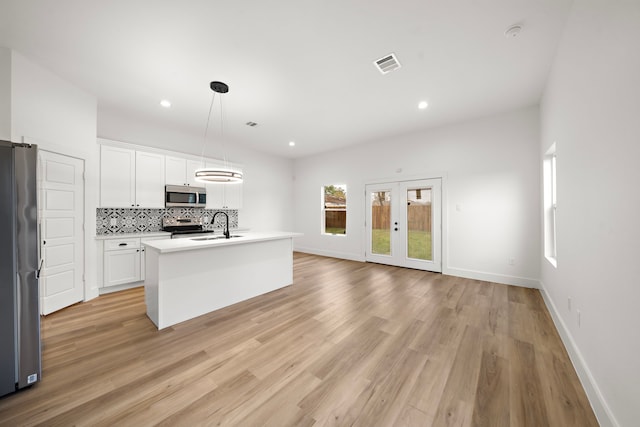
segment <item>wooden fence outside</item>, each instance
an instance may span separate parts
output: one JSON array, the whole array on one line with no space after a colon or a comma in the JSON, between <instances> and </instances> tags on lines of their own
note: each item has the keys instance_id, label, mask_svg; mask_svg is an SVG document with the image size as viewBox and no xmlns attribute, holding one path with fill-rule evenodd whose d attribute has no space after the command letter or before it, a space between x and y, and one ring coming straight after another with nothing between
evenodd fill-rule
<instances>
[{"instance_id":1,"label":"wooden fence outside","mask_svg":"<svg viewBox=\"0 0 640 427\"><path fill-rule=\"evenodd\" d=\"M414 231L431 231L431 204L427 204L425 205L410 205L407 209L408 229ZM390 226L390 205L384 206L372 206L372 222L373 229L388 229Z\"/></svg>"},{"instance_id":2,"label":"wooden fence outside","mask_svg":"<svg viewBox=\"0 0 640 427\"><path fill-rule=\"evenodd\" d=\"M431 231L431 203L424 205L414 205L408 206L407 212L408 218L408 229L414 231ZM390 226L390 206L372 206L372 215L373 229L388 229ZM325 227L330 228L346 228L346 210L325 210Z\"/></svg>"},{"instance_id":3,"label":"wooden fence outside","mask_svg":"<svg viewBox=\"0 0 640 427\"><path fill-rule=\"evenodd\" d=\"M325 228L346 228L346 210L325 210Z\"/></svg>"}]
</instances>

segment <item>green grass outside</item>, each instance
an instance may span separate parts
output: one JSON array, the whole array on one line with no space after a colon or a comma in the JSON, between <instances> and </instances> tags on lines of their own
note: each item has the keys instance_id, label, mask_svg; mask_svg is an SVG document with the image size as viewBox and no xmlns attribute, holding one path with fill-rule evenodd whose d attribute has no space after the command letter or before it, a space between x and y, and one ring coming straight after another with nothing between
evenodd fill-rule
<instances>
[{"instance_id":1,"label":"green grass outside","mask_svg":"<svg viewBox=\"0 0 640 427\"><path fill-rule=\"evenodd\" d=\"M432 244L431 233L426 231L409 231L408 238L408 258L427 260L432 260ZM372 253L374 254L391 255L390 238L390 234L389 230L379 229L372 229Z\"/></svg>"}]
</instances>

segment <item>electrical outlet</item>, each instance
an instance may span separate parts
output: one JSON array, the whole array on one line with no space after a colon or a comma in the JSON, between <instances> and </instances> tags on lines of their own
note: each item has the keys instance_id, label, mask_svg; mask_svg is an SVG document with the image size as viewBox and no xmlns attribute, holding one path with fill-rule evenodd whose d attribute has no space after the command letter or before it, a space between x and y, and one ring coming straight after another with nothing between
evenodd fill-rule
<instances>
[{"instance_id":1,"label":"electrical outlet","mask_svg":"<svg viewBox=\"0 0 640 427\"><path fill-rule=\"evenodd\" d=\"M581 314L580 310L577 310L577 321L578 327L581 327Z\"/></svg>"},{"instance_id":2,"label":"electrical outlet","mask_svg":"<svg viewBox=\"0 0 640 427\"><path fill-rule=\"evenodd\" d=\"M515 265L515 259L513 258L509 258L508 260L508 264L512 266Z\"/></svg>"},{"instance_id":3,"label":"electrical outlet","mask_svg":"<svg viewBox=\"0 0 640 427\"><path fill-rule=\"evenodd\" d=\"M571 297L568 297L568 301L567 306L568 306L568 310L571 311L571 306L572 302Z\"/></svg>"}]
</instances>

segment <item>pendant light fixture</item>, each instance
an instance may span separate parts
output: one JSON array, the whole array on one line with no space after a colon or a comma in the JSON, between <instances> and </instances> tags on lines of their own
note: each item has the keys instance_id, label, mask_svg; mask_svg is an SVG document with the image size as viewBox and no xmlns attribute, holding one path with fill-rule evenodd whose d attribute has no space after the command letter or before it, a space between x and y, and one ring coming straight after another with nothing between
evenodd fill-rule
<instances>
[{"instance_id":1,"label":"pendant light fixture","mask_svg":"<svg viewBox=\"0 0 640 427\"><path fill-rule=\"evenodd\" d=\"M221 183L225 184L234 183L239 183L243 181L243 176L241 172L228 167L225 153L223 152L224 165L221 167L203 167L195 171L195 180L200 182L209 183ZM229 91L228 85L222 82L214 81L210 83L210 88L213 92L209 112L205 129L202 153L202 159L204 159L204 153L209 125L216 96L216 94L223 94ZM220 95L220 117L221 143L224 144L223 139L223 119L222 98Z\"/></svg>"}]
</instances>

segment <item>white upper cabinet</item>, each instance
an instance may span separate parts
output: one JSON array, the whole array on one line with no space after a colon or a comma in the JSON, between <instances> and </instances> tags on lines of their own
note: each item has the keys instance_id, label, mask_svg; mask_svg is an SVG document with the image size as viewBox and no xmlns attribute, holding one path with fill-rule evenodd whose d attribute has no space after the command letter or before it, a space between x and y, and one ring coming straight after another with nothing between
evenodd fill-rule
<instances>
[{"instance_id":1,"label":"white upper cabinet","mask_svg":"<svg viewBox=\"0 0 640 427\"><path fill-rule=\"evenodd\" d=\"M165 180L167 185L178 185L202 187L204 184L195 181L195 171L202 167L202 162L198 160L187 159L183 158L166 156L166 163Z\"/></svg>"},{"instance_id":2,"label":"white upper cabinet","mask_svg":"<svg viewBox=\"0 0 640 427\"><path fill-rule=\"evenodd\" d=\"M166 156L165 161L165 181L166 185L186 185L186 159Z\"/></svg>"},{"instance_id":3,"label":"white upper cabinet","mask_svg":"<svg viewBox=\"0 0 640 427\"><path fill-rule=\"evenodd\" d=\"M142 152L124 148L101 145L100 172L100 206L115 208L164 208L164 183L165 171L164 156L160 154Z\"/></svg>"},{"instance_id":4,"label":"white upper cabinet","mask_svg":"<svg viewBox=\"0 0 640 427\"><path fill-rule=\"evenodd\" d=\"M238 209L242 208L243 198L242 193L244 184L240 183L227 184L221 183L205 184L207 192L207 198L206 209ZM207 161L206 166L209 167L220 167L222 163L213 161ZM235 168L234 169L239 170L239 168Z\"/></svg>"},{"instance_id":5,"label":"white upper cabinet","mask_svg":"<svg viewBox=\"0 0 640 427\"><path fill-rule=\"evenodd\" d=\"M186 163L187 185L192 186L200 187L204 187L204 183L195 181L195 171L203 167L203 162L199 160L193 160L187 159Z\"/></svg>"},{"instance_id":6,"label":"white upper cabinet","mask_svg":"<svg viewBox=\"0 0 640 427\"><path fill-rule=\"evenodd\" d=\"M113 147L101 145L100 174L100 207L126 208L135 207L135 150Z\"/></svg>"},{"instance_id":7,"label":"white upper cabinet","mask_svg":"<svg viewBox=\"0 0 640 427\"><path fill-rule=\"evenodd\" d=\"M164 208L164 203L165 193L164 189L165 181L165 159L164 155L136 151L136 207L155 208Z\"/></svg>"},{"instance_id":8,"label":"white upper cabinet","mask_svg":"<svg viewBox=\"0 0 640 427\"><path fill-rule=\"evenodd\" d=\"M241 209L243 204L243 183L225 184L206 184L195 180L195 171L203 167L223 167L222 160L179 157L179 153L168 155L127 148L127 144L109 140L106 144L100 144L100 207L107 208L165 208L165 185L175 185L197 187L205 187L207 192L206 209ZM241 167L229 164L231 168L241 171Z\"/></svg>"}]
</instances>

